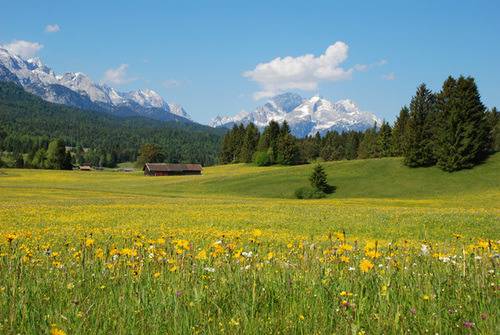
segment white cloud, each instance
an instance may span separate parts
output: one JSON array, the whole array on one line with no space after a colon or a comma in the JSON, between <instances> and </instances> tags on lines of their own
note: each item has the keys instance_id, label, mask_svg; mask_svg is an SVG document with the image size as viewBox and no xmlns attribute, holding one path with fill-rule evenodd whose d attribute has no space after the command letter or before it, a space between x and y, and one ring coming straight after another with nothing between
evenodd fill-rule
<instances>
[{"instance_id":1,"label":"white cloud","mask_svg":"<svg viewBox=\"0 0 500 335\"><path fill-rule=\"evenodd\" d=\"M22 40L15 40L8 44L7 44L1 46L6 49L10 52L17 55L21 56L23 58L30 58L36 55L39 50L43 48L43 45L37 42L33 42Z\"/></svg>"},{"instance_id":2,"label":"white cloud","mask_svg":"<svg viewBox=\"0 0 500 335\"><path fill-rule=\"evenodd\" d=\"M251 79L259 84L262 89L254 94L255 99L272 96L283 91L291 89L298 89L312 91L317 89L320 82L327 81L336 81L350 79L354 71L363 69L364 65L358 65L350 69L346 69L340 66L348 58L348 46L345 42L338 41L327 48L325 52L317 57L311 54L295 57L288 56L283 58L279 57L272 60L266 63L261 63L256 66L254 70L244 72L243 76Z\"/></svg>"},{"instance_id":3,"label":"white cloud","mask_svg":"<svg viewBox=\"0 0 500 335\"><path fill-rule=\"evenodd\" d=\"M122 64L117 68L113 69L113 68L106 70L102 81L106 83L117 85L119 85L129 83L136 80L137 78L128 77L127 71L128 69L128 64Z\"/></svg>"},{"instance_id":4,"label":"white cloud","mask_svg":"<svg viewBox=\"0 0 500 335\"><path fill-rule=\"evenodd\" d=\"M394 73L395 72L393 72L386 74L382 75L382 79L391 81L396 79L396 77Z\"/></svg>"},{"instance_id":5,"label":"white cloud","mask_svg":"<svg viewBox=\"0 0 500 335\"><path fill-rule=\"evenodd\" d=\"M45 27L45 32L50 33L55 33L60 31L60 28L58 24L50 24Z\"/></svg>"}]
</instances>

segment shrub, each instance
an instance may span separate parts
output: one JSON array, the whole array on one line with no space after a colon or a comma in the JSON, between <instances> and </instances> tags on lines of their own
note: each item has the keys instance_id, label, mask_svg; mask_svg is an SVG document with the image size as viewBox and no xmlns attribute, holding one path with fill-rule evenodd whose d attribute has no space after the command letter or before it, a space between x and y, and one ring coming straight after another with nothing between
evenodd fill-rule
<instances>
[{"instance_id":1,"label":"shrub","mask_svg":"<svg viewBox=\"0 0 500 335\"><path fill-rule=\"evenodd\" d=\"M295 197L298 199L317 199L324 198L327 194L319 190L308 187L301 187L295 191Z\"/></svg>"},{"instance_id":2,"label":"shrub","mask_svg":"<svg viewBox=\"0 0 500 335\"><path fill-rule=\"evenodd\" d=\"M254 155L254 161L257 166L268 166L272 163L270 155L265 151L257 151Z\"/></svg>"}]
</instances>

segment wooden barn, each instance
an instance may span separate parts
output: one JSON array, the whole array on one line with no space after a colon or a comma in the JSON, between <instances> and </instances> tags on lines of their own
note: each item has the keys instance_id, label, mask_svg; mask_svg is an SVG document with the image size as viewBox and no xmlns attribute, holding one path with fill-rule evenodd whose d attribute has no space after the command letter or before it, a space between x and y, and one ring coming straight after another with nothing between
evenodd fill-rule
<instances>
[{"instance_id":1,"label":"wooden barn","mask_svg":"<svg viewBox=\"0 0 500 335\"><path fill-rule=\"evenodd\" d=\"M161 163L146 163L143 168L144 175L149 176L160 176L183 175L201 175L202 171L202 166L199 164L183 164Z\"/></svg>"}]
</instances>

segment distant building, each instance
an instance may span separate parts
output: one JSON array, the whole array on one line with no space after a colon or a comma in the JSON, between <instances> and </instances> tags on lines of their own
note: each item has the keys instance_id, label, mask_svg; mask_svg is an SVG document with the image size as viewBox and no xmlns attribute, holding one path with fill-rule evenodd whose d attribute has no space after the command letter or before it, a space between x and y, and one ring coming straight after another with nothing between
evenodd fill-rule
<instances>
[{"instance_id":1,"label":"distant building","mask_svg":"<svg viewBox=\"0 0 500 335\"><path fill-rule=\"evenodd\" d=\"M84 163L80 165L79 168L80 171L91 171L92 169L91 164L89 163Z\"/></svg>"},{"instance_id":2,"label":"distant building","mask_svg":"<svg viewBox=\"0 0 500 335\"><path fill-rule=\"evenodd\" d=\"M199 164L182 164L160 163L146 163L144 167L143 166L144 175L149 176L160 176L183 175L201 175L202 171L202 166Z\"/></svg>"}]
</instances>

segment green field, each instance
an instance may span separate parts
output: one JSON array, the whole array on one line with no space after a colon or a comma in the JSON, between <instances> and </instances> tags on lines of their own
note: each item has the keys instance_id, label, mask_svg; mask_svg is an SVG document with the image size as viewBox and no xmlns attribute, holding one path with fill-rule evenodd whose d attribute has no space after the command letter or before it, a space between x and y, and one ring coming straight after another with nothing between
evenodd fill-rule
<instances>
[{"instance_id":1,"label":"green field","mask_svg":"<svg viewBox=\"0 0 500 335\"><path fill-rule=\"evenodd\" d=\"M0 169L0 225L3 235L0 245L0 334L38 334L61 330L68 334L195 333L298 334L465 333L494 334L498 327L498 242L500 235L500 155L496 154L477 168L450 174L435 168L410 169L403 166L400 159L392 158L324 163L331 184L337 187L337 192L321 200L298 200L293 198L294 189L307 185L312 165L288 167L261 167L238 165L206 167L202 176L144 177L141 172L20 170Z\"/></svg>"}]
</instances>

